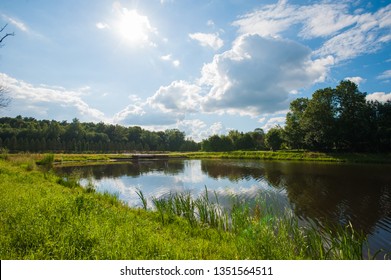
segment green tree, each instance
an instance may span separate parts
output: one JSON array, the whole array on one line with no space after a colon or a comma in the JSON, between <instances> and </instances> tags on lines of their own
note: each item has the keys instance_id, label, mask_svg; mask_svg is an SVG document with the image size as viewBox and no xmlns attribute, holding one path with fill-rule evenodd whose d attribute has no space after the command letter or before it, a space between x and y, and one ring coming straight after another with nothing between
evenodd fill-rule
<instances>
[{"instance_id":1,"label":"green tree","mask_svg":"<svg viewBox=\"0 0 391 280\"><path fill-rule=\"evenodd\" d=\"M331 88L326 88L315 91L306 108L302 116L301 123L301 127L305 133L304 142L309 148L317 150L329 150L334 148L337 136L336 115L337 117L337 102L335 90Z\"/></svg>"},{"instance_id":2,"label":"green tree","mask_svg":"<svg viewBox=\"0 0 391 280\"><path fill-rule=\"evenodd\" d=\"M357 85L350 81L341 81L339 85L336 88L337 110L337 140L336 144L337 148L345 150L364 150L368 143L370 128L370 123L369 119L370 110L365 98L366 94L359 91Z\"/></svg>"},{"instance_id":3,"label":"green tree","mask_svg":"<svg viewBox=\"0 0 391 280\"><path fill-rule=\"evenodd\" d=\"M286 126L285 124L286 139L289 147L295 149L304 148L305 144L304 140L306 131L303 128L303 117L304 113L308 106L309 100L308 98L299 98L294 100L290 104L290 110L286 116Z\"/></svg>"},{"instance_id":4,"label":"green tree","mask_svg":"<svg viewBox=\"0 0 391 280\"><path fill-rule=\"evenodd\" d=\"M228 136L224 135L218 136L220 135L212 135L207 139L202 141L202 142L201 146L203 151L214 151L218 152L225 151L232 151L234 148L231 138Z\"/></svg>"},{"instance_id":5,"label":"green tree","mask_svg":"<svg viewBox=\"0 0 391 280\"><path fill-rule=\"evenodd\" d=\"M266 148L267 147L272 150L275 151L280 149L283 142L283 129L280 127L273 127L275 128L271 128L266 134L265 139Z\"/></svg>"},{"instance_id":6,"label":"green tree","mask_svg":"<svg viewBox=\"0 0 391 280\"><path fill-rule=\"evenodd\" d=\"M371 146L367 149L376 151L387 152L391 151L391 100L384 103L377 101L372 101L367 104L370 108L370 132Z\"/></svg>"},{"instance_id":7,"label":"green tree","mask_svg":"<svg viewBox=\"0 0 391 280\"><path fill-rule=\"evenodd\" d=\"M263 129L261 128L257 128L252 132L250 133L254 145L254 149L257 150L263 150L266 148L265 143L265 133Z\"/></svg>"},{"instance_id":8,"label":"green tree","mask_svg":"<svg viewBox=\"0 0 391 280\"><path fill-rule=\"evenodd\" d=\"M169 129L165 131L166 136L167 146L169 151L179 151L182 145L184 144L185 140L185 133L180 131L177 129Z\"/></svg>"}]
</instances>

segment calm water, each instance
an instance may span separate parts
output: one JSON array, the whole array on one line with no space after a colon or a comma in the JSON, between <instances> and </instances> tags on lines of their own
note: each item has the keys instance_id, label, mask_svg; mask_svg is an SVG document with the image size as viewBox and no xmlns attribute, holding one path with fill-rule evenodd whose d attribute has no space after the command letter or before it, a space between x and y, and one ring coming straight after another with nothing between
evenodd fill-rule
<instances>
[{"instance_id":1,"label":"calm water","mask_svg":"<svg viewBox=\"0 0 391 280\"><path fill-rule=\"evenodd\" d=\"M135 191L140 188L148 198L148 205L152 205L151 198L164 196L174 192L191 192L193 196L197 196L205 191L205 186L211 191L216 191L219 197L219 202L224 205L230 206L233 194L252 203L262 193L273 194L273 203L277 203L279 207L290 207L302 221L311 220L344 224L350 221L355 228L362 230L369 235L369 244L372 252L382 248L391 253L391 165L365 165L258 161L238 160L145 160L126 164L77 167L84 177L93 177L93 182L97 187L97 191L115 193L124 201L133 207L141 207L141 202ZM61 167L57 170L61 174L72 172L76 167Z\"/></svg>"}]
</instances>

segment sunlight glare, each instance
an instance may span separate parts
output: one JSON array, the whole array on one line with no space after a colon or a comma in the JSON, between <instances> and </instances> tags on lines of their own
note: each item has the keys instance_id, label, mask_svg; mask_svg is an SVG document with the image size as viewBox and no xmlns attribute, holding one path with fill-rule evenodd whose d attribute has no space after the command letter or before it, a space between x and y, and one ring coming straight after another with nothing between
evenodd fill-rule
<instances>
[{"instance_id":1,"label":"sunlight glare","mask_svg":"<svg viewBox=\"0 0 391 280\"><path fill-rule=\"evenodd\" d=\"M147 34L154 31L149 22L148 17L141 15L135 10L129 10L124 8L121 13L119 17L118 24L118 31L120 36L126 41L132 44L142 44L147 43L149 39Z\"/></svg>"}]
</instances>

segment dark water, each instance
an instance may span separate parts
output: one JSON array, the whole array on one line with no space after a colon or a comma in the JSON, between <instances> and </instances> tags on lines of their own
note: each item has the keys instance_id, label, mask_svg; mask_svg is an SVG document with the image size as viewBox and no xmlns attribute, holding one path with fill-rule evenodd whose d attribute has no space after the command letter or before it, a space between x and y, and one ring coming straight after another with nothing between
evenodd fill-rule
<instances>
[{"instance_id":1,"label":"dark water","mask_svg":"<svg viewBox=\"0 0 391 280\"><path fill-rule=\"evenodd\" d=\"M391 165L332 164L318 163L284 162L237 160L156 160L154 161L138 161L131 163L115 165L84 166L76 168L85 178L90 177L97 187L97 191L106 191L117 194L119 198L133 207L141 207L141 202L136 193L136 189L141 189L148 198L148 204L152 205L151 198L163 196L175 192L191 192L192 196L197 196L204 192L206 186L209 191L214 191L218 194L220 203L229 206L234 195L250 202L258 198L260 193L267 193L273 195L273 201L280 207L289 207L303 221L314 220L326 223L336 223L345 225L350 221L355 229L363 231L369 238L369 246L372 253L381 248L391 253ZM71 172L76 167L63 167L58 169L58 173L62 174ZM379 254L378 258L382 258L385 254Z\"/></svg>"}]
</instances>

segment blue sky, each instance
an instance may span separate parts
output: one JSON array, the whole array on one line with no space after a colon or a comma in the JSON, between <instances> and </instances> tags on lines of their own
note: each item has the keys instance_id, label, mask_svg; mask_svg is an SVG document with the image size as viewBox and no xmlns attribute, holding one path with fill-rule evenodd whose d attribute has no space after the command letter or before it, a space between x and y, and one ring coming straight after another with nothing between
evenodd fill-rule
<instances>
[{"instance_id":1,"label":"blue sky","mask_svg":"<svg viewBox=\"0 0 391 280\"><path fill-rule=\"evenodd\" d=\"M13 102L0 112L0 116L26 116L40 119L71 120L76 117L82 121L103 122L132 126L136 125L152 130L178 128L197 141L216 133L223 134L232 129L246 132L260 127L266 130L283 122L291 100L300 97L309 97L317 88L334 87L342 80L349 79L357 83L361 91L368 93L367 98L385 101L391 98L391 2L387 0L368 1L252 0L142 0L117 1L69 0L0 0L0 25L9 24L3 32L15 32L15 37L8 37L0 50L0 81L8 90Z\"/></svg>"}]
</instances>

